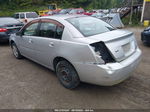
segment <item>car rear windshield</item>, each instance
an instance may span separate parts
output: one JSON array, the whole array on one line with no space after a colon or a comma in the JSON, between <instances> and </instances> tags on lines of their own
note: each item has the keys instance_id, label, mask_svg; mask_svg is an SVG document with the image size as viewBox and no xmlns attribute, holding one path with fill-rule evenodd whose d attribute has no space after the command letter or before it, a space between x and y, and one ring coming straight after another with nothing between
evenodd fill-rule
<instances>
[{"instance_id":1,"label":"car rear windshield","mask_svg":"<svg viewBox=\"0 0 150 112\"><path fill-rule=\"evenodd\" d=\"M19 23L19 21L13 18L2 18L4 17L0 18L0 25L9 24Z\"/></svg>"},{"instance_id":2,"label":"car rear windshield","mask_svg":"<svg viewBox=\"0 0 150 112\"><path fill-rule=\"evenodd\" d=\"M29 18L37 18L38 16L38 14L36 13L26 13L26 17Z\"/></svg>"},{"instance_id":3,"label":"car rear windshield","mask_svg":"<svg viewBox=\"0 0 150 112\"><path fill-rule=\"evenodd\" d=\"M79 31L86 37L95 35L111 31L115 29L115 28L112 27L112 26L101 20L93 17L89 17L85 16L87 17L80 17L70 18L66 20L70 23Z\"/></svg>"}]
</instances>

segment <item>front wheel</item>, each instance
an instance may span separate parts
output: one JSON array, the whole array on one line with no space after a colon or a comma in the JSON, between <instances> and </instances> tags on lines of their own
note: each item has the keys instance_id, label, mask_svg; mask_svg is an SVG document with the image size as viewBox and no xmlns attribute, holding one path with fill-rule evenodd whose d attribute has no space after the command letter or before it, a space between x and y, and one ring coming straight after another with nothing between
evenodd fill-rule
<instances>
[{"instance_id":1,"label":"front wheel","mask_svg":"<svg viewBox=\"0 0 150 112\"><path fill-rule=\"evenodd\" d=\"M76 71L72 65L68 62L66 61L60 61L56 66L56 73L58 78L60 82L64 87L69 89L73 89L77 87L79 85L80 81L79 77Z\"/></svg>"},{"instance_id":2,"label":"front wheel","mask_svg":"<svg viewBox=\"0 0 150 112\"><path fill-rule=\"evenodd\" d=\"M22 57L22 56L19 51L15 43L12 43L11 47L13 52L13 54L17 59L21 59Z\"/></svg>"}]
</instances>

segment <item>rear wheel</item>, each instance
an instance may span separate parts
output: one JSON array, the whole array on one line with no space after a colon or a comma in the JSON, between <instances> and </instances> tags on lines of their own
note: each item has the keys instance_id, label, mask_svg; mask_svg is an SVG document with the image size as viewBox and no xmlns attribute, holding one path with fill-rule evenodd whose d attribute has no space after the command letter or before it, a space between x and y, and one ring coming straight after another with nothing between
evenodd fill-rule
<instances>
[{"instance_id":1,"label":"rear wheel","mask_svg":"<svg viewBox=\"0 0 150 112\"><path fill-rule=\"evenodd\" d=\"M15 43L12 43L11 46L13 53L13 54L17 59L21 59L22 57L22 56L19 51Z\"/></svg>"},{"instance_id":2,"label":"rear wheel","mask_svg":"<svg viewBox=\"0 0 150 112\"><path fill-rule=\"evenodd\" d=\"M79 84L80 82L80 80L76 71L72 65L68 62L64 60L59 62L58 63L56 66L56 73L58 78L60 82L65 88L72 89L76 88Z\"/></svg>"}]
</instances>

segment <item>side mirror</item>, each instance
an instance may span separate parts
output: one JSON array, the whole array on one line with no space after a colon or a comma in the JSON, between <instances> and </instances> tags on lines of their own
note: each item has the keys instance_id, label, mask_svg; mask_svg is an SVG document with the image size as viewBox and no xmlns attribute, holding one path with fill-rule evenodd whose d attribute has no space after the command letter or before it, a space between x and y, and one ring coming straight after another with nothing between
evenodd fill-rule
<instances>
[{"instance_id":1,"label":"side mirror","mask_svg":"<svg viewBox=\"0 0 150 112\"><path fill-rule=\"evenodd\" d=\"M19 31L15 34L18 36L22 36L22 32Z\"/></svg>"}]
</instances>

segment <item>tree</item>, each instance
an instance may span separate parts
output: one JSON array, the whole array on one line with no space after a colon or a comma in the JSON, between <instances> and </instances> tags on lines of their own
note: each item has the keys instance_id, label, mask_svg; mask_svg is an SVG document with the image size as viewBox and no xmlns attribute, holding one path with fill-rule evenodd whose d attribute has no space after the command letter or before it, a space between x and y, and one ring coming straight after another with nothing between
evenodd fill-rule
<instances>
[{"instance_id":1,"label":"tree","mask_svg":"<svg viewBox=\"0 0 150 112\"><path fill-rule=\"evenodd\" d=\"M40 6L52 3L56 3L59 7L64 8L72 8L72 7L76 8L81 7L87 9L104 9L116 7L122 3L124 3L121 1L127 1L125 0L0 0L0 6L6 5L5 6L10 8L8 9L16 9L25 8L33 6ZM139 0L137 1L141 1L143 0Z\"/></svg>"}]
</instances>

